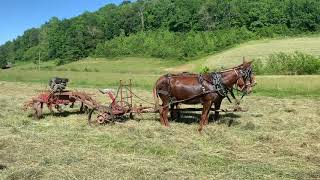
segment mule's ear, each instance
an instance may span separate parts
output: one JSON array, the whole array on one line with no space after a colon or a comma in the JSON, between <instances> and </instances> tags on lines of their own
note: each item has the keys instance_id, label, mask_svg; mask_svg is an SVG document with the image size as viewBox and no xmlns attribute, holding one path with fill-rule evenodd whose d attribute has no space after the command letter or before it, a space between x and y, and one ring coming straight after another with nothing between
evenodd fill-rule
<instances>
[{"instance_id":1,"label":"mule's ear","mask_svg":"<svg viewBox=\"0 0 320 180\"><path fill-rule=\"evenodd\" d=\"M243 57L243 64L244 64L248 63L247 59L244 55Z\"/></svg>"}]
</instances>

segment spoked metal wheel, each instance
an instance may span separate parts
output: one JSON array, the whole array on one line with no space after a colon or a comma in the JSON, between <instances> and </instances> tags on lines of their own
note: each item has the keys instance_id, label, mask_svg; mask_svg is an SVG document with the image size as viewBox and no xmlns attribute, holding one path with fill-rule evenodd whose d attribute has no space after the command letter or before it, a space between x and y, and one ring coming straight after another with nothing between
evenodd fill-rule
<instances>
[{"instance_id":1,"label":"spoked metal wheel","mask_svg":"<svg viewBox=\"0 0 320 180\"><path fill-rule=\"evenodd\" d=\"M121 112L126 113L130 111L132 107L131 106L128 102L124 101L116 101L115 105L111 104L112 109L116 110L117 111L123 111Z\"/></svg>"},{"instance_id":2,"label":"spoked metal wheel","mask_svg":"<svg viewBox=\"0 0 320 180\"><path fill-rule=\"evenodd\" d=\"M114 116L112 112L111 108L110 108L106 106L98 106L98 107L91 109L88 115L88 122L89 126L96 125L100 125L108 123L110 123L114 122Z\"/></svg>"},{"instance_id":3,"label":"spoked metal wheel","mask_svg":"<svg viewBox=\"0 0 320 180\"><path fill-rule=\"evenodd\" d=\"M133 114L131 113L132 107L127 101L116 101L116 102L111 104L110 106L115 114L115 117L116 119L124 121L125 120L128 118L127 114L131 114L129 116L130 119L133 119Z\"/></svg>"}]
</instances>

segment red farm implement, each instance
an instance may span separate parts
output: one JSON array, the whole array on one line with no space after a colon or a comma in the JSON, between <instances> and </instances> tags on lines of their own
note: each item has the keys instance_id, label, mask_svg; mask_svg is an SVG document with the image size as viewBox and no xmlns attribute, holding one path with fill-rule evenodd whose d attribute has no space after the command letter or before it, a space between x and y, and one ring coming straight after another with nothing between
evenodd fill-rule
<instances>
[{"instance_id":1,"label":"red farm implement","mask_svg":"<svg viewBox=\"0 0 320 180\"><path fill-rule=\"evenodd\" d=\"M46 105L52 114L53 112L54 114L53 106L58 112L62 112L61 106L65 106L70 104L70 107L73 108L73 107L76 102L80 102L81 104L80 111L83 112L91 108L91 109L97 106L99 106L98 105L95 100L92 99L87 93L83 92L64 90L67 86L69 79L65 78L53 77L49 82L49 89L51 90L44 91L37 96L28 101L24 104L24 109L26 110L31 107L34 111L34 117L38 119L42 117L43 115L43 106Z\"/></svg>"},{"instance_id":2,"label":"red farm implement","mask_svg":"<svg viewBox=\"0 0 320 180\"><path fill-rule=\"evenodd\" d=\"M61 106L65 106L70 104L70 107L73 108L73 107L76 102L80 102L81 106L80 107L80 111L83 112L87 110L88 109L96 107L98 105L95 100L92 99L88 94L84 92L72 91L64 91L58 92L48 91L44 91L37 96L33 98L29 101L24 104L24 109L27 110L28 108L32 108L34 110L34 114L33 114L36 119L40 119L43 115L43 109L44 105L46 105L52 114L54 112L53 108L55 108L58 112L62 112Z\"/></svg>"},{"instance_id":3,"label":"red farm implement","mask_svg":"<svg viewBox=\"0 0 320 180\"><path fill-rule=\"evenodd\" d=\"M113 122L117 119L125 118L126 116L133 120L135 114L148 113L155 112L154 108L152 107L142 107L142 105L136 106L133 105L133 96L139 97L135 95L132 91L132 84L131 79L128 84L120 80L120 84L115 94L112 89L98 89L101 93L106 95L111 101L111 103L106 105L99 105L89 111L88 120L89 125L92 125L93 123L98 124L102 124L106 123Z\"/></svg>"}]
</instances>

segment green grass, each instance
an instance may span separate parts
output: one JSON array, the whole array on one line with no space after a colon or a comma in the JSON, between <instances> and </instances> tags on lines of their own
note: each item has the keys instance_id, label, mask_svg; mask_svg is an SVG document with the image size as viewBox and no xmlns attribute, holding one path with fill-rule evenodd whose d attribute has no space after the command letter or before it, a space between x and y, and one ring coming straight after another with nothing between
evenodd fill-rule
<instances>
[{"instance_id":1,"label":"green grass","mask_svg":"<svg viewBox=\"0 0 320 180\"><path fill-rule=\"evenodd\" d=\"M29 71L11 70L13 71L0 72L0 80L10 81L17 82L27 82L42 83L45 87L47 84L49 79L56 76L70 78L70 86L95 87L100 87L119 86L119 80L127 80L132 79L134 83L134 86L146 89L151 89L155 81L160 75L139 74L123 73L115 73L93 72L83 72L61 71Z\"/></svg>"},{"instance_id":2,"label":"green grass","mask_svg":"<svg viewBox=\"0 0 320 180\"><path fill-rule=\"evenodd\" d=\"M254 94L257 95L279 97L299 97L297 96L306 97L320 97L320 76L318 75L291 76L285 75L279 75L275 76L257 76L257 80L258 84L254 87Z\"/></svg>"},{"instance_id":3,"label":"green grass","mask_svg":"<svg viewBox=\"0 0 320 180\"><path fill-rule=\"evenodd\" d=\"M32 71L11 70L7 71L0 71L0 81L25 82L41 83L44 89L47 85L48 81L51 77L58 76L70 78L70 86L75 87L79 86L84 87L99 87L97 88L116 87L119 85L119 80L123 80L127 81L132 78L134 87L147 90L151 93L155 82L160 75L154 74L142 74L120 73L94 72L85 72L63 71ZM258 85L254 89L254 94L257 95L281 97L294 97L298 96L307 97L320 97L320 75L311 75L309 76L258 76L257 79Z\"/></svg>"},{"instance_id":4,"label":"green grass","mask_svg":"<svg viewBox=\"0 0 320 180\"><path fill-rule=\"evenodd\" d=\"M69 77L71 86L96 87L101 87L118 86L120 80L127 80L132 79L137 87L148 89L152 88L153 84L160 75L166 73L166 69L175 65L182 64L179 61L163 60L148 58L131 58L109 59L100 59L88 58L83 60L61 66L56 66L51 62L43 62L39 71L37 65L28 63L26 64L19 64L14 68L7 70L0 70L0 80L6 81L23 82L29 82L42 83L46 85L49 79L55 76Z\"/></svg>"},{"instance_id":5,"label":"green grass","mask_svg":"<svg viewBox=\"0 0 320 180\"><path fill-rule=\"evenodd\" d=\"M64 71L87 72L94 72L111 73L120 74L118 73L135 74L158 74L166 72L166 69L173 66L179 65L183 62L179 61L157 59L153 58L143 58L125 57L123 58L106 59L102 58L88 58L75 62L67 64L60 66L56 66L53 61L45 62L41 63L40 70L47 71ZM15 69L18 70L28 70L26 71L34 70L38 70L39 68L38 64L28 63L18 63Z\"/></svg>"},{"instance_id":6,"label":"green grass","mask_svg":"<svg viewBox=\"0 0 320 180\"><path fill-rule=\"evenodd\" d=\"M28 116L29 112L23 112L21 108L24 101L31 99L43 85L26 83L0 82L1 89L0 102L0 165L6 168L0 169L0 179L164 179L319 179L320 147L319 115L320 103L319 98L313 98L293 99L249 96L243 102L242 107L249 108L249 112L223 115L218 123L210 123L202 135L197 132L198 125L196 117L191 124L180 122L171 122L171 128L163 128L158 121L158 115L144 115L144 117L122 123L91 128L87 126L86 115L72 113L67 116L54 116L46 114L45 119L37 121ZM151 92L134 89L140 95L151 101ZM94 89L80 89L92 93L97 91ZM231 127L226 126L230 120L235 120ZM229 107L227 100L223 104L223 108ZM94 97L100 99L98 94ZM45 113L49 112L46 108Z\"/></svg>"}]
</instances>

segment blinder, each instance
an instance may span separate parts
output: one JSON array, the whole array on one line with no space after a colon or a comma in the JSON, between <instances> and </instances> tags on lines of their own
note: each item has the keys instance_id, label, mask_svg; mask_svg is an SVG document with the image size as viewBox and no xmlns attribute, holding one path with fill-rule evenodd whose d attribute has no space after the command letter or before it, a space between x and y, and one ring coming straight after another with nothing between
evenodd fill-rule
<instances>
[{"instance_id":1,"label":"blinder","mask_svg":"<svg viewBox=\"0 0 320 180\"><path fill-rule=\"evenodd\" d=\"M244 85L243 87L239 87L241 88L240 90L238 89L236 90L243 92L243 90L248 88L249 87L253 87L256 83L251 81L253 81L253 75L254 73L252 68L250 65L250 67L243 69L239 69L240 74L239 75L238 74L239 78L237 81L241 80Z\"/></svg>"}]
</instances>

